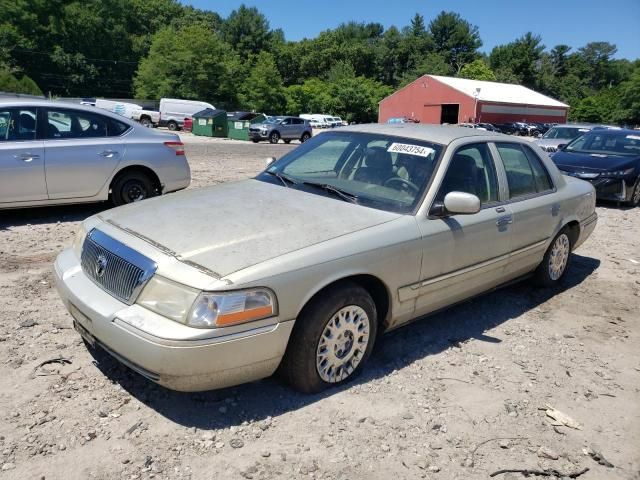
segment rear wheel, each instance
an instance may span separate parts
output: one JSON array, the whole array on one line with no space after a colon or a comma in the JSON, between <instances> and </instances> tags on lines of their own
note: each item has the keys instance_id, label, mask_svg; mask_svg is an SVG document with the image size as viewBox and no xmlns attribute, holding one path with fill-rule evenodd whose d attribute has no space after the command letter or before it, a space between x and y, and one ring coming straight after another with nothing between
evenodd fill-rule
<instances>
[{"instance_id":1,"label":"rear wheel","mask_svg":"<svg viewBox=\"0 0 640 480\"><path fill-rule=\"evenodd\" d=\"M150 197L155 196L155 192L153 183L149 176L141 172L127 172L116 178L112 185L111 201L114 205L118 206L143 200Z\"/></svg>"},{"instance_id":2,"label":"rear wheel","mask_svg":"<svg viewBox=\"0 0 640 480\"><path fill-rule=\"evenodd\" d=\"M173 121L169 121L167 125L168 129L172 131L177 131L179 128L177 122Z\"/></svg>"},{"instance_id":3,"label":"rear wheel","mask_svg":"<svg viewBox=\"0 0 640 480\"><path fill-rule=\"evenodd\" d=\"M280 138L280 136L278 132L272 132L269 138L270 143L275 144L277 144Z\"/></svg>"},{"instance_id":4,"label":"rear wheel","mask_svg":"<svg viewBox=\"0 0 640 480\"><path fill-rule=\"evenodd\" d=\"M335 385L339 385L351 380L359 373L372 351L377 332L377 314L375 304L367 291L356 284L348 283L335 286L311 301L305 308L297 320L280 368L281 375L296 389L306 393L315 393Z\"/></svg>"},{"instance_id":5,"label":"rear wheel","mask_svg":"<svg viewBox=\"0 0 640 480\"><path fill-rule=\"evenodd\" d=\"M140 123L145 127L150 128L152 127L152 123L150 119L147 117L143 117L140 119Z\"/></svg>"},{"instance_id":6,"label":"rear wheel","mask_svg":"<svg viewBox=\"0 0 640 480\"><path fill-rule=\"evenodd\" d=\"M569 231L565 228L556 236L547 250L541 263L536 270L534 276L534 282L538 285L544 287L550 287L559 283L564 276L570 263L570 258L572 247Z\"/></svg>"},{"instance_id":7,"label":"rear wheel","mask_svg":"<svg viewBox=\"0 0 640 480\"><path fill-rule=\"evenodd\" d=\"M304 132L300 140L303 143L308 140L311 136L308 132Z\"/></svg>"}]
</instances>

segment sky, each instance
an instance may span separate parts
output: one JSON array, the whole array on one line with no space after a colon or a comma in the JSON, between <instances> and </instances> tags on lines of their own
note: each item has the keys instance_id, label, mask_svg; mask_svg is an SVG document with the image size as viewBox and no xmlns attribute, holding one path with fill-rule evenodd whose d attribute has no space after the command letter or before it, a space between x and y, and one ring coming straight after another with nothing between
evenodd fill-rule
<instances>
[{"instance_id":1,"label":"sky","mask_svg":"<svg viewBox=\"0 0 640 480\"><path fill-rule=\"evenodd\" d=\"M617 58L640 59L640 0L537 0L331 0L181 0L198 8L216 11L224 18L243 3L248 6L255 6L268 18L271 28L282 28L288 41L314 37L320 32L352 20L365 23L376 22L383 24L386 28L392 25L399 27L407 25L415 13L423 14L427 23L442 10L454 11L473 24L477 25L484 44L481 50L488 53L494 46L512 41L529 31L540 35L548 49L562 43L578 48L591 41L607 41L618 46Z\"/></svg>"}]
</instances>

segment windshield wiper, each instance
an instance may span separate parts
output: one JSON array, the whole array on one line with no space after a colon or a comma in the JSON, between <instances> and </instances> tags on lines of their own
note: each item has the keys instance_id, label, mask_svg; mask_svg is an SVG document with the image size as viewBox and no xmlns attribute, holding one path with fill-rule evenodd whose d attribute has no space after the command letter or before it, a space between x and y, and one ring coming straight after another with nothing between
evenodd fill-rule
<instances>
[{"instance_id":1,"label":"windshield wiper","mask_svg":"<svg viewBox=\"0 0 640 480\"><path fill-rule=\"evenodd\" d=\"M268 170L263 173L265 173L274 176L280 180L286 188L291 184L295 185L299 182L297 182L290 177L284 174L282 174L276 171L268 171Z\"/></svg>"},{"instance_id":2,"label":"windshield wiper","mask_svg":"<svg viewBox=\"0 0 640 480\"><path fill-rule=\"evenodd\" d=\"M344 200L353 203L358 203L358 197L357 195L330 184L305 181L301 184L320 188L324 190L335 194L340 197Z\"/></svg>"}]
</instances>

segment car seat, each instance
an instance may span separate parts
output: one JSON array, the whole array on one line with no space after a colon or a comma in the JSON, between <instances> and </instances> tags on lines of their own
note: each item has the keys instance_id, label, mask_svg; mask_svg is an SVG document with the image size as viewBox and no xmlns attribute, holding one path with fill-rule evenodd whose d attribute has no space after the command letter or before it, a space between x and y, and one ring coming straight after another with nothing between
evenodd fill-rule
<instances>
[{"instance_id":1,"label":"car seat","mask_svg":"<svg viewBox=\"0 0 640 480\"><path fill-rule=\"evenodd\" d=\"M477 189L479 172L474 158L468 155L462 154L456 154L452 159L439 192L437 200L443 201L445 196L452 191L465 192L475 195L479 195Z\"/></svg>"},{"instance_id":2,"label":"car seat","mask_svg":"<svg viewBox=\"0 0 640 480\"><path fill-rule=\"evenodd\" d=\"M354 180L361 182L382 185L387 180L393 176L393 163L390 155L386 148L377 146L366 148L365 155L364 166L359 167L354 176Z\"/></svg>"}]
</instances>

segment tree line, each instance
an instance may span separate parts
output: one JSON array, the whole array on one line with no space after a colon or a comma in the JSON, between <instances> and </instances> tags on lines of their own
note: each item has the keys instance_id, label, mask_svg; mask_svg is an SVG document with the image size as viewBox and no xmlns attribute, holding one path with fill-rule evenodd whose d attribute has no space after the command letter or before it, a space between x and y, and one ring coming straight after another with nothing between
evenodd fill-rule
<instances>
[{"instance_id":1,"label":"tree line","mask_svg":"<svg viewBox=\"0 0 640 480\"><path fill-rule=\"evenodd\" d=\"M615 59L616 46L607 42L592 42L576 50L564 44L547 48L539 35L529 32L507 44L496 46L487 54L481 52L482 42L479 29L456 13L444 11L429 21L417 13L406 26L384 28L382 24L350 22L299 41L287 41L282 30L271 28L265 16L255 7L241 6L224 19L216 13L183 5L176 0L15 0L3 3L3 18L0 22L0 90L70 96L155 99L169 97L205 100L225 109L248 109L268 113L328 112L356 122L376 121L379 100L425 73L521 84L570 104L571 120L628 124L640 124L640 60Z\"/></svg>"}]
</instances>

